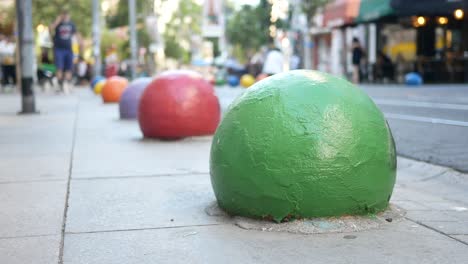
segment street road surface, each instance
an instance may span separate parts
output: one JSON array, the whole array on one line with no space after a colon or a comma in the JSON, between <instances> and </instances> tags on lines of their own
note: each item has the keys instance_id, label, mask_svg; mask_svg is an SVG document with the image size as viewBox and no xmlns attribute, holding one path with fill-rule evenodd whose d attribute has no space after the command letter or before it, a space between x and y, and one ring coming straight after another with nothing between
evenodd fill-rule
<instances>
[{"instance_id":1,"label":"street road surface","mask_svg":"<svg viewBox=\"0 0 468 264\"><path fill-rule=\"evenodd\" d=\"M385 114L393 133L396 143L398 155L453 168L468 173L468 85L426 85L418 87L413 87L398 85L362 85L361 87L367 92ZM242 88L216 88L222 106L224 111L234 98L242 93Z\"/></svg>"}]
</instances>

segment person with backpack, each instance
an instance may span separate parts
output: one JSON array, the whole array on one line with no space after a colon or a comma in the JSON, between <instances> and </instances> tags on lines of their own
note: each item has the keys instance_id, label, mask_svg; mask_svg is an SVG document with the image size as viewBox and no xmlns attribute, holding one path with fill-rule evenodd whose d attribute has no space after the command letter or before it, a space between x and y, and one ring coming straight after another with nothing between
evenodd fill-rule
<instances>
[{"instance_id":1,"label":"person with backpack","mask_svg":"<svg viewBox=\"0 0 468 264\"><path fill-rule=\"evenodd\" d=\"M72 72L74 55L72 49L72 41L73 37L76 33L76 27L74 23L70 20L70 16L68 11L64 10L57 18L54 23L50 27L50 31L54 33L53 39L54 49L54 59L57 70L56 75L61 89L64 93L68 93L72 77Z\"/></svg>"}]
</instances>

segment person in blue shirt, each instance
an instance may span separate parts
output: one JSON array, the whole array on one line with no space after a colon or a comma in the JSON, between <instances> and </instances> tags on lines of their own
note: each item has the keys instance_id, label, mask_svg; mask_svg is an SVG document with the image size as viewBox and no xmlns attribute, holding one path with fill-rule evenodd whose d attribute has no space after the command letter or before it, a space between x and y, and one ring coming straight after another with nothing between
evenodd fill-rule
<instances>
[{"instance_id":1,"label":"person in blue shirt","mask_svg":"<svg viewBox=\"0 0 468 264\"><path fill-rule=\"evenodd\" d=\"M71 81L72 76L73 60L74 55L72 49L72 41L73 37L76 33L76 27L74 23L70 20L70 16L67 10L61 11L61 13L50 27L50 32L54 33L53 39L54 49L54 58L55 64L57 69L56 74L60 87L64 93L68 93L68 85ZM64 84L65 81L68 84Z\"/></svg>"}]
</instances>

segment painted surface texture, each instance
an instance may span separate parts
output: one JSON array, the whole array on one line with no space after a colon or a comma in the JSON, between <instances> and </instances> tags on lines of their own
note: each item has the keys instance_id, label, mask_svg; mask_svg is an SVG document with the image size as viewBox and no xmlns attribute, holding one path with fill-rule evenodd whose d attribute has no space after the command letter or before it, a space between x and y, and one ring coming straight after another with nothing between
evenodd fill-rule
<instances>
[{"instance_id":1,"label":"painted surface texture","mask_svg":"<svg viewBox=\"0 0 468 264\"><path fill-rule=\"evenodd\" d=\"M220 106L212 85L208 82L199 74L193 71L179 70L165 72L156 77L146 88L140 100L138 116L139 124L142 132L145 137L150 137L166 139L174 139L192 136L209 135L214 133L219 122L220 118Z\"/></svg>"},{"instance_id":2,"label":"painted surface texture","mask_svg":"<svg viewBox=\"0 0 468 264\"><path fill-rule=\"evenodd\" d=\"M106 81L102 89L101 95L104 103L118 103L122 94L127 86L128 86L128 80L125 78L118 76L113 76Z\"/></svg>"},{"instance_id":3,"label":"painted surface texture","mask_svg":"<svg viewBox=\"0 0 468 264\"><path fill-rule=\"evenodd\" d=\"M211 181L219 206L231 214L280 221L292 218L350 215L374 213L385 209L391 196L396 177L396 161L394 141L382 113L365 93L347 81L327 74L313 71L298 70L272 76L255 84L233 102L217 130L212 143L210 162Z\"/></svg>"},{"instance_id":4,"label":"painted surface texture","mask_svg":"<svg viewBox=\"0 0 468 264\"><path fill-rule=\"evenodd\" d=\"M145 89L152 80L152 78L147 77L145 78L140 78L136 79L130 83L123 93L121 97L119 102L119 106L120 118L125 119L136 119L137 117L138 107L140 98Z\"/></svg>"}]
</instances>

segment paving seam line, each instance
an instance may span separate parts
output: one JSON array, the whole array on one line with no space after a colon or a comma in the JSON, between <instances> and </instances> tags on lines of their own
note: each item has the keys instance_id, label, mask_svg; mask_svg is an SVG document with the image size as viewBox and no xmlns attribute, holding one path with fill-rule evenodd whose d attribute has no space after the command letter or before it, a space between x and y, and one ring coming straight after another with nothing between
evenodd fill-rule
<instances>
[{"instance_id":1,"label":"paving seam line","mask_svg":"<svg viewBox=\"0 0 468 264\"><path fill-rule=\"evenodd\" d=\"M10 236L0 237L0 240L15 239L30 238L47 237L51 237L61 235L59 234L41 234L37 235L26 235L14 236Z\"/></svg>"},{"instance_id":2,"label":"paving seam line","mask_svg":"<svg viewBox=\"0 0 468 264\"><path fill-rule=\"evenodd\" d=\"M33 180L20 180L14 181L16 180L10 181L0 181L0 185L14 184L29 183L53 182L59 182L66 181L66 179L35 179Z\"/></svg>"},{"instance_id":3,"label":"paving seam line","mask_svg":"<svg viewBox=\"0 0 468 264\"><path fill-rule=\"evenodd\" d=\"M468 242L466 242L462 240L452 236L452 235L447 234L435 228L421 222L407 217L403 217L407 220L424 227L440 234L454 240L467 246L468 246Z\"/></svg>"},{"instance_id":4,"label":"paving seam line","mask_svg":"<svg viewBox=\"0 0 468 264\"><path fill-rule=\"evenodd\" d=\"M61 238L59 250L58 264L63 264L64 243L65 235L66 223L68 210L68 206L70 189L71 177L73 169L73 165L74 153L76 141L77 129L79 112L80 106L80 101L78 97L77 100L75 114L73 126L73 132L71 148L70 155L70 163L68 174L67 182L67 186L65 198L65 202L63 215L63 219L61 231Z\"/></svg>"},{"instance_id":5,"label":"paving seam line","mask_svg":"<svg viewBox=\"0 0 468 264\"><path fill-rule=\"evenodd\" d=\"M174 226L158 227L141 228L125 229L104 230L89 231L77 232L65 232L66 235L74 235L87 234L104 233L125 232L139 231L154 230L175 229L183 228L202 227L220 226L223 225L230 225L233 223L212 223L214 224L209 224L189 225Z\"/></svg>"},{"instance_id":6,"label":"paving seam line","mask_svg":"<svg viewBox=\"0 0 468 264\"><path fill-rule=\"evenodd\" d=\"M440 109L449 110L457 110L464 111L468 110L468 105L466 104L450 103L443 103L423 101L405 100L382 99L375 98L374 102L379 105L392 106L400 106L418 108Z\"/></svg>"},{"instance_id":7,"label":"paving seam line","mask_svg":"<svg viewBox=\"0 0 468 264\"><path fill-rule=\"evenodd\" d=\"M446 172L454 172L466 175L467 175L468 178L468 171L464 171L456 168L448 167L451 165L444 164L432 163L428 161L423 159L419 159L415 157L401 153L397 153L397 157L400 158L407 160L412 163L413 166L416 163L422 163L425 165L442 168ZM408 166L403 168L400 168L400 170L409 168Z\"/></svg>"},{"instance_id":8,"label":"paving seam line","mask_svg":"<svg viewBox=\"0 0 468 264\"><path fill-rule=\"evenodd\" d=\"M203 175L209 175L209 172L188 172L186 173L163 174L159 174L139 175L133 176L129 175L119 176L111 176L105 177L107 176L101 177L84 177L74 178L74 176L71 180L75 181L94 180L118 179L126 179L147 178L168 177L190 176Z\"/></svg>"}]
</instances>

